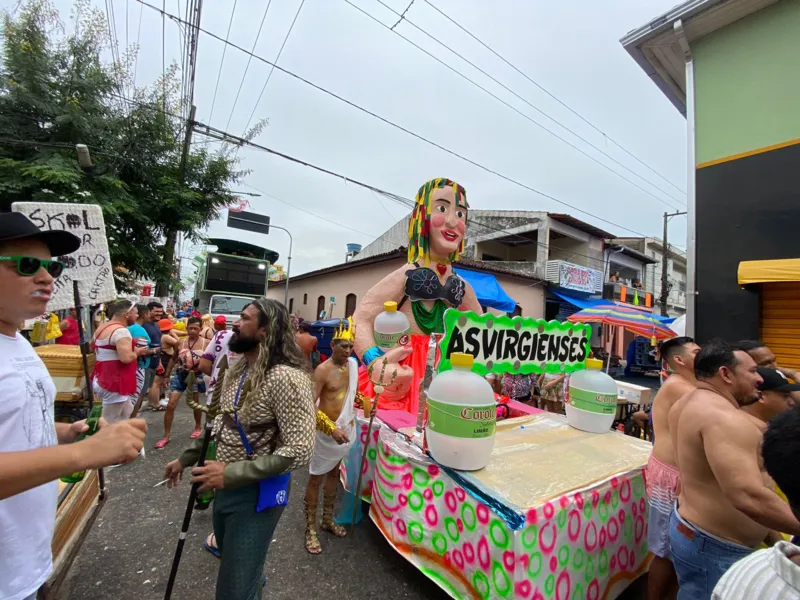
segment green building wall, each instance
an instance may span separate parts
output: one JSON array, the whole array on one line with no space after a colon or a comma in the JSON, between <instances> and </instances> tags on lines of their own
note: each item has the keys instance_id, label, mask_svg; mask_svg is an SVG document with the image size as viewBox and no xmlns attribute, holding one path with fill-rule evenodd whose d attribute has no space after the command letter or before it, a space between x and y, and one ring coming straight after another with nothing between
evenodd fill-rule
<instances>
[{"instance_id":1,"label":"green building wall","mask_svg":"<svg viewBox=\"0 0 800 600\"><path fill-rule=\"evenodd\" d=\"M696 164L700 166L755 151L800 140L800 0L781 0L775 4L692 43L692 52L695 60L696 158Z\"/></svg>"}]
</instances>

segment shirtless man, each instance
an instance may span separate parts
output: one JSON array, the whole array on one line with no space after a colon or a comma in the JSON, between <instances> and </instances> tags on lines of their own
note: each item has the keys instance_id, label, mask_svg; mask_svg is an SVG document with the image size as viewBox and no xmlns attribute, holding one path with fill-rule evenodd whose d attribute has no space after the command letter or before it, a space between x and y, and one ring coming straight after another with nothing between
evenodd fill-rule
<instances>
[{"instance_id":1,"label":"shirtless man","mask_svg":"<svg viewBox=\"0 0 800 600\"><path fill-rule=\"evenodd\" d=\"M300 323L297 333L296 331L296 340L312 368L314 367L314 356L317 351L317 339L311 333L311 324L305 321Z\"/></svg>"},{"instance_id":2,"label":"shirtless man","mask_svg":"<svg viewBox=\"0 0 800 600\"><path fill-rule=\"evenodd\" d=\"M357 391L358 373L358 363L351 355L354 339L354 328L348 319L342 323L335 333L331 344L332 354L330 359L319 366L314 373L316 396L319 400L317 418L317 430L314 454L309 465L310 474L305 497L306 525L305 543L307 551L312 554L318 554L322 551L316 530L316 522L319 488L324 478L323 516L320 528L342 538L347 534L344 528L334 523L333 512L335 497L338 485L340 464L356 435L354 403L358 399L363 405L365 416L369 416L370 405Z\"/></svg>"},{"instance_id":3,"label":"shirtless man","mask_svg":"<svg viewBox=\"0 0 800 600\"><path fill-rule=\"evenodd\" d=\"M199 401L199 392L205 392L205 384L199 372L201 358L209 341L200 336L202 325L201 319L194 317L189 317L187 328L187 337L182 339L179 343L174 354L170 359L166 370L165 377L169 382L169 399L164 418L165 436L155 444L155 449L163 449L170 441L172 424L176 407L184 392L193 393L195 402ZM189 438L196 439L202 435L202 413L198 410L194 410L195 429ZM188 375L192 371L198 374L192 390L187 390L188 385L187 381Z\"/></svg>"},{"instance_id":4,"label":"shirtless man","mask_svg":"<svg viewBox=\"0 0 800 600\"><path fill-rule=\"evenodd\" d=\"M757 387L762 381L755 362L745 351L739 350L720 340L712 340L695 357L695 375L698 381L697 388L676 403L669 415L670 432L681 477L679 500L670 518L670 545L680 587L678 596L680 600L708 599L717 582L736 561L750 554L767 538L775 539L774 529L796 535L800 532L800 524L787 505L773 491L771 481L764 471L760 456L762 433L752 418L738 408L759 400Z\"/></svg>"},{"instance_id":5,"label":"shirtless man","mask_svg":"<svg viewBox=\"0 0 800 600\"><path fill-rule=\"evenodd\" d=\"M671 557L669 543L669 520L676 499L680 477L670 434L669 421L670 411L680 398L694 390L697 384L694 373L694 359L701 348L689 337L676 337L662 343L659 350L661 358L666 361L673 372L658 391L653 403L652 418L654 433L654 446L646 470L647 491L650 507L648 526L648 546L654 557L650 567L648 579L648 600L668 599L677 597L678 583Z\"/></svg>"}]
</instances>

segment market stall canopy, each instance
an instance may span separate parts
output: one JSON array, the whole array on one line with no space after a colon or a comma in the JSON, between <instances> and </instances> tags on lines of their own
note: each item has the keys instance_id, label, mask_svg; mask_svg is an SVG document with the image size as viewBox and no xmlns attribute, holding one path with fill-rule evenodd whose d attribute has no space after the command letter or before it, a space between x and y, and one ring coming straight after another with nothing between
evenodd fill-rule
<instances>
[{"instance_id":1,"label":"market stall canopy","mask_svg":"<svg viewBox=\"0 0 800 600\"><path fill-rule=\"evenodd\" d=\"M738 272L738 284L743 285L761 283L784 282L791 282L800 281L800 258L793 259L770 260L750 261L743 261L739 263Z\"/></svg>"},{"instance_id":2,"label":"market stall canopy","mask_svg":"<svg viewBox=\"0 0 800 600\"><path fill-rule=\"evenodd\" d=\"M493 274L469 270L461 268L457 268L453 270L468 283L473 289L481 306L493 308L508 313L513 313L518 303L507 294Z\"/></svg>"},{"instance_id":3,"label":"market stall canopy","mask_svg":"<svg viewBox=\"0 0 800 600\"><path fill-rule=\"evenodd\" d=\"M658 340L669 339L676 336L675 332L670 329L652 315L644 312L615 305L616 306L600 306L582 310L568 317L568 322L579 323L598 323L615 326L621 326L635 334L650 338L654 337Z\"/></svg>"}]
</instances>

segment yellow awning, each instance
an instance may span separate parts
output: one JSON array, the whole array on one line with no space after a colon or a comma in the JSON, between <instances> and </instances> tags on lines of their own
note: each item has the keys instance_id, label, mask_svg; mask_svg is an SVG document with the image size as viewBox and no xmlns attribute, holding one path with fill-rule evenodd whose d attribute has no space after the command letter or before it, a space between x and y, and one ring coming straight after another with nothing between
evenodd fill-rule
<instances>
[{"instance_id":1,"label":"yellow awning","mask_svg":"<svg viewBox=\"0 0 800 600\"><path fill-rule=\"evenodd\" d=\"M738 272L738 283L742 285L772 282L783 282L800 281L800 258L794 259L769 260L755 261L743 261L739 263Z\"/></svg>"}]
</instances>

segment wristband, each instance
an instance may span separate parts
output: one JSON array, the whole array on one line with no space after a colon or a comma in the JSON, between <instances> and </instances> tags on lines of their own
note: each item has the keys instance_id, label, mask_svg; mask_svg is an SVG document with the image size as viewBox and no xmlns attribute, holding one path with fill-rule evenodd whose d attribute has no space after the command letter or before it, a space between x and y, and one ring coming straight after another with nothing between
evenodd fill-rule
<instances>
[{"instance_id":1,"label":"wristband","mask_svg":"<svg viewBox=\"0 0 800 600\"><path fill-rule=\"evenodd\" d=\"M335 424L325 413L320 410L318 410L316 414L316 429L320 431L325 434L330 436L336 428Z\"/></svg>"},{"instance_id":2,"label":"wristband","mask_svg":"<svg viewBox=\"0 0 800 600\"><path fill-rule=\"evenodd\" d=\"M367 367L376 359L385 354L385 353L380 347L374 346L366 350L362 355L362 361Z\"/></svg>"}]
</instances>

